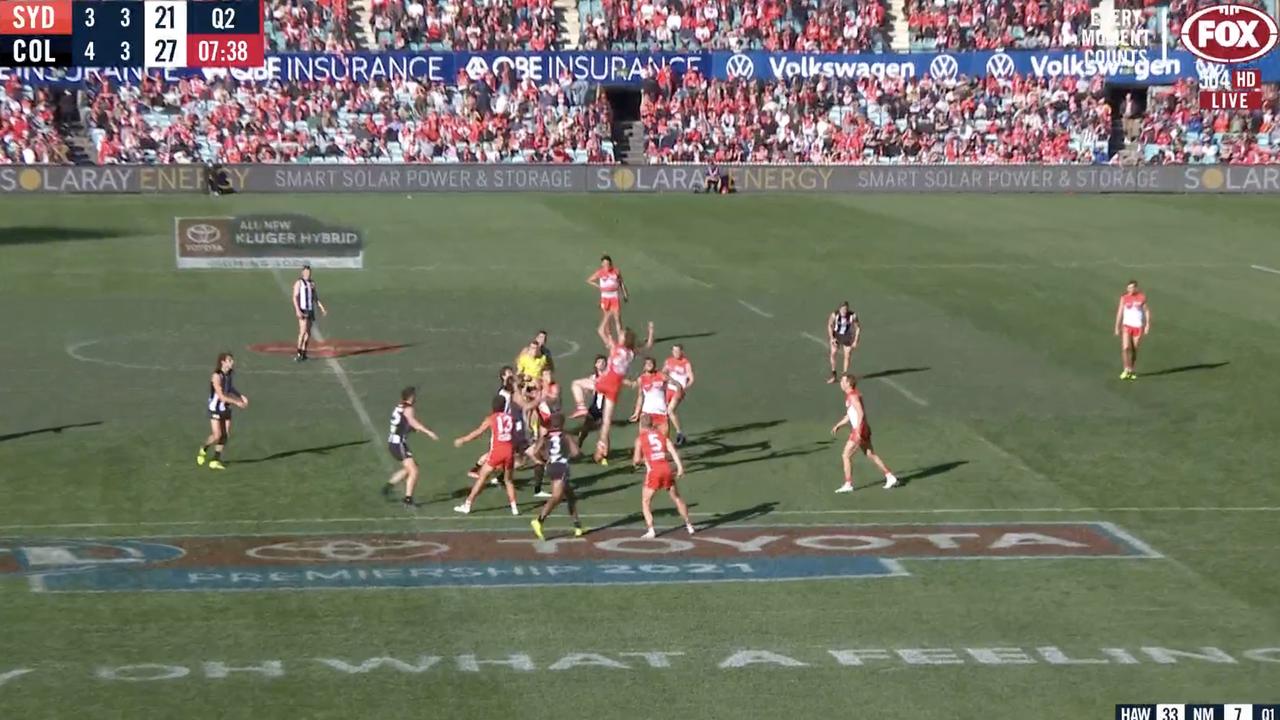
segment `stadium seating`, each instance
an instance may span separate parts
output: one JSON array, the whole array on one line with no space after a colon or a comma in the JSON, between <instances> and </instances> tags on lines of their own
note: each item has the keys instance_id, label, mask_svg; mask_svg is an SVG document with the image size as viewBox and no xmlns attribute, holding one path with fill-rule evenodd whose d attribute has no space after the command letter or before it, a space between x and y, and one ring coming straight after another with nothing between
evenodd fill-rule
<instances>
[{"instance_id":1,"label":"stadium seating","mask_svg":"<svg viewBox=\"0 0 1280 720\"><path fill-rule=\"evenodd\" d=\"M12 81L0 87L0 164L62 164L68 162L69 153L67 145L58 129L56 120L57 110L47 90L30 88Z\"/></svg>"},{"instance_id":2,"label":"stadium seating","mask_svg":"<svg viewBox=\"0 0 1280 720\"><path fill-rule=\"evenodd\" d=\"M351 82L256 86L195 78L167 84L154 79L132 87L103 87L96 92L89 115L90 135L99 163L134 162L613 162L609 103L589 92L572 92L556 84L539 87L528 81L509 87L491 80L459 88L405 81L362 85Z\"/></svg>"},{"instance_id":3,"label":"stadium seating","mask_svg":"<svg viewBox=\"0 0 1280 720\"><path fill-rule=\"evenodd\" d=\"M1276 121L1277 95L1275 86L1264 86L1264 111L1259 113L1203 112L1198 109L1198 88L1194 82L1181 82L1171 87L1153 91L1141 127L1142 161L1148 163L1197 163L1274 164L1280 162L1280 124Z\"/></svg>"},{"instance_id":4,"label":"stadium seating","mask_svg":"<svg viewBox=\"0 0 1280 720\"><path fill-rule=\"evenodd\" d=\"M884 51L888 49L890 32L886 4L879 0L746 0L740 2L725 0L577 0L582 29L580 44L586 49L647 50L665 49L678 50L714 49L827 52Z\"/></svg>"},{"instance_id":5,"label":"stadium seating","mask_svg":"<svg viewBox=\"0 0 1280 720\"><path fill-rule=\"evenodd\" d=\"M792 91L780 84L753 85L735 82L705 81L681 93L646 98L641 111L649 143L645 152L650 162L704 161L883 163L981 162L1100 162L1106 159L1111 126L1109 106L1094 97L1088 84L1073 78L1059 81L1018 79L1004 83L989 79L942 83L927 78L912 80L867 80L837 86L822 80Z\"/></svg>"},{"instance_id":6,"label":"stadium seating","mask_svg":"<svg viewBox=\"0 0 1280 720\"><path fill-rule=\"evenodd\" d=\"M268 0L265 6L264 31L268 51L303 51L330 52L349 51L358 48L355 23L348 10L348 0Z\"/></svg>"},{"instance_id":7,"label":"stadium seating","mask_svg":"<svg viewBox=\"0 0 1280 720\"><path fill-rule=\"evenodd\" d=\"M373 48L387 50L479 51L484 50L557 50L560 27L552 0L376 0L372 5L372 17L369 23Z\"/></svg>"}]
</instances>

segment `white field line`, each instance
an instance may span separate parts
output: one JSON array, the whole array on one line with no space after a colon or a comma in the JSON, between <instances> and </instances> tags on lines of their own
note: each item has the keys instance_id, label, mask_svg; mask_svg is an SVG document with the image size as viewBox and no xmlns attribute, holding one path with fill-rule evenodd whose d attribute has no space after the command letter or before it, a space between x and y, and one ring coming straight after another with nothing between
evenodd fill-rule
<instances>
[{"instance_id":1,"label":"white field line","mask_svg":"<svg viewBox=\"0 0 1280 720\"><path fill-rule=\"evenodd\" d=\"M54 524L20 524L0 525L0 531L93 529L100 528L192 527L199 526L363 524L427 521L454 522L472 522L488 520L503 521L506 508L494 506L491 518L483 514L435 516L408 514L362 517L256 519L62 523ZM995 514L1074 514L1109 513L1279 513L1280 506L1239 507L1225 506L1157 507L1091 507L963 508L783 510L765 513L769 516L819 517L824 516L883 516ZM625 513L585 513L580 517L598 519L620 519ZM709 518L730 514L726 512L691 512L692 517Z\"/></svg>"},{"instance_id":2,"label":"white field line","mask_svg":"<svg viewBox=\"0 0 1280 720\"><path fill-rule=\"evenodd\" d=\"M1280 275L1280 270L1266 266L1253 264L1249 266L1253 269L1264 272Z\"/></svg>"},{"instance_id":3,"label":"white field line","mask_svg":"<svg viewBox=\"0 0 1280 720\"><path fill-rule=\"evenodd\" d=\"M686 278L695 283L707 289L713 289L716 287L711 283L703 280L688 274L684 274Z\"/></svg>"},{"instance_id":4,"label":"white field line","mask_svg":"<svg viewBox=\"0 0 1280 720\"><path fill-rule=\"evenodd\" d=\"M925 399L913 393L896 381L889 377L883 377L881 378L872 378L884 383L912 402L922 407L926 407L930 405ZM806 332L801 332L802 336L824 347L829 347L829 342L813 334Z\"/></svg>"},{"instance_id":5,"label":"white field line","mask_svg":"<svg viewBox=\"0 0 1280 720\"><path fill-rule=\"evenodd\" d=\"M344 368L337 358L326 358L325 363L336 378L347 396L353 409L372 441L372 448L379 458L382 465L388 469L394 469L394 465L388 454L381 452L382 436L375 427L363 402L357 394ZM287 297L291 296L292 290L277 269L271 273ZM318 341L322 343L326 341L318 326L313 326L311 335Z\"/></svg>"},{"instance_id":6,"label":"white field line","mask_svg":"<svg viewBox=\"0 0 1280 720\"><path fill-rule=\"evenodd\" d=\"M737 301L740 305L759 316L772 319L774 315L765 311L762 309L742 299L738 299Z\"/></svg>"}]
</instances>

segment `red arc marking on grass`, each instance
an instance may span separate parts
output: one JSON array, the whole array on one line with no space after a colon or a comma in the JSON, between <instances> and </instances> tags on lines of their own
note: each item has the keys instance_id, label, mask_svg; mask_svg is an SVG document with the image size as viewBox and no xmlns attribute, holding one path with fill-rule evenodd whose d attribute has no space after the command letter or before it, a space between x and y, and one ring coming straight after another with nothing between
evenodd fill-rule
<instances>
[{"instance_id":1,"label":"red arc marking on grass","mask_svg":"<svg viewBox=\"0 0 1280 720\"><path fill-rule=\"evenodd\" d=\"M404 344L374 341L344 340L340 339L309 343L308 354L313 358L340 358L361 355L387 353L397 351L409 346ZM248 345L249 350L258 353L292 355L297 351L295 345L290 342L273 342Z\"/></svg>"}]
</instances>

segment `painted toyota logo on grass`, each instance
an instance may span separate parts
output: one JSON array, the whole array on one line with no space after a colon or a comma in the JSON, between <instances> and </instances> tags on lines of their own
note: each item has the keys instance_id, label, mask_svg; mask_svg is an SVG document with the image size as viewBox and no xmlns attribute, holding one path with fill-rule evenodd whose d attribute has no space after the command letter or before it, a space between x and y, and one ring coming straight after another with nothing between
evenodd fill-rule
<instances>
[{"instance_id":1,"label":"painted toyota logo on grass","mask_svg":"<svg viewBox=\"0 0 1280 720\"><path fill-rule=\"evenodd\" d=\"M323 539L292 541L253 548L245 552L248 556L265 560L284 560L310 562L344 562L378 560L402 560L431 557L448 551L449 547L442 543L421 540L368 538L360 540L352 539Z\"/></svg>"},{"instance_id":2,"label":"painted toyota logo on grass","mask_svg":"<svg viewBox=\"0 0 1280 720\"><path fill-rule=\"evenodd\" d=\"M998 52L988 59L986 65L986 70L989 75L1000 79L1011 77L1014 73L1014 61L1012 57L1002 52Z\"/></svg>"},{"instance_id":3,"label":"painted toyota logo on grass","mask_svg":"<svg viewBox=\"0 0 1280 720\"><path fill-rule=\"evenodd\" d=\"M206 245L216 243L221 237L221 233L217 227L206 223L201 223L188 227L185 234L188 241L194 244L201 245Z\"/></svg>"},{"instance_id":4,"label":"painted toyota logo on grass","mask_svg":"<svg viewBox=\"0 0 1280 720\"><path fill-rule=\"evenodd\" d=\"M931 77L941 80L951 80L956 78L958 74L958 62L954 56L944 54L936 57L930 62L928 72Z\"/></svg>"},{"instance_id":5,"label":"painted toyota logo on grass","mask_svg":"<svg viewBox=\"0 0 1280 720\"><path fill-rule=\"evenodd\" d=\"M750 79L754 77L755 71L754 63L749 56L741 54L735 54L727 60L725 70L729 79Z\"/></svg>"}]
</instances>

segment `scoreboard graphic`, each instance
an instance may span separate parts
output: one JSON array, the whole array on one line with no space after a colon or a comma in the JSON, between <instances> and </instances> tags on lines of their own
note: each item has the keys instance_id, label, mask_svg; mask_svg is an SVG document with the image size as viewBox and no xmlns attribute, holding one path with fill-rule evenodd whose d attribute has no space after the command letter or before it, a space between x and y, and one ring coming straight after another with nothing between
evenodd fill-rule
<instances>
[{"instance_id":1,"label":"scoreboard graphic","mask_svg":"<svg viewBox=\"0 0 1280 720\"><path fill-rule=\"evenodd\" d=\"M0 67L87 67L143 68L262 67L264 59L263 15L260 0L0 0Z\"/></svg>"}]
</instances>

